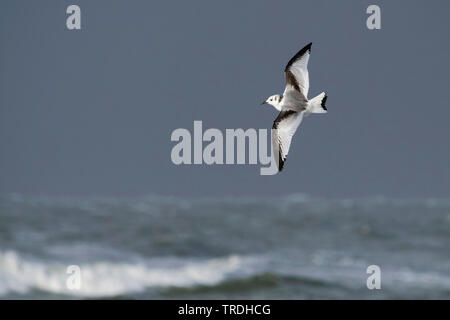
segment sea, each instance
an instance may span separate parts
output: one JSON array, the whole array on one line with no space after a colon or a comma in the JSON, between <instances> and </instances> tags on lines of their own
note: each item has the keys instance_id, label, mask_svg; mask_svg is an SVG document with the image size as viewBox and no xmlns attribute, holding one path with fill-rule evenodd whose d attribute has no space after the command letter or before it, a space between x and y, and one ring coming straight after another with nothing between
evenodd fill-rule
<instances>
[{"instance_id":1,"label":"sea","mask_svg":"<svg viewBox=\"0 0 450 320\"><path fill-rule=\"evenodd\" d=\"M152 195L133 197L80 197L30 196L19 194L0 195L0 299L450 299L450 199L393 199L381 196L355 199L328 199L299 194L276 197L228 197L198 198Z\"/></svg>"}]
</instances>

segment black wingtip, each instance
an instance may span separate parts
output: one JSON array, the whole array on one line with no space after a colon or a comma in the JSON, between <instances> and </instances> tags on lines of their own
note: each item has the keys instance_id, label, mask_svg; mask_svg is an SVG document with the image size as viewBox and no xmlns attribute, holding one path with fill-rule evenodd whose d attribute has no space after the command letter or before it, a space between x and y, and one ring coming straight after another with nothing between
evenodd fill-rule
<instances>
[{"instance_id":1,"label":"black wingtip","mask_svg":"<svg viewBox=\"0 0 450 320\"><path fill-rule=\"evenodd\" d=\"M292 64L300 58L307 52L309 52L310 54L311 50L312 42L311 42L305 46L292 57L288 63L285 68L285 72L287 71Z\"/></svg>"},{"instance_id":2,"label":"black wingtip","mask_svg":"<svg viewBox=\"0 0 450 320\"><path fill-rule=\"evenodd\" d=\"M322 100L321 105L324 110L327 110L326 105L325 106L328 97L326 94Z\"/></svg>"},{"instance_id":3,"label":"black wingtip","mask_svg":"<svg viewBox=\"0 0 450 320\"><path fill-rule=\"evenodd\" d=\"M311 42L305 46L306 50L311 51L312 42Z\"/></svg>"},{"instance_id":4,"label":"black wingtip","mask_svg":"<svg viewBox=\"0 0 450 320\"><path fill-rule=\"evenodd\" d=\"M283 169L284 165L284 163L285 162L281 157L280 155L279 164L279 171L280 173Z\"/></svg>"}]
</instances>

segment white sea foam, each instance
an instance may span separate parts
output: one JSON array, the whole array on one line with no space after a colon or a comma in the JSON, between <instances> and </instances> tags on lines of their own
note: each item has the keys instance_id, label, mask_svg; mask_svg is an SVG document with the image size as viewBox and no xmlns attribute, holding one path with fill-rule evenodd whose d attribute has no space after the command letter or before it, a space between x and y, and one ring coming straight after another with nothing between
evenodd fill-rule
<instances>
[{"instance_id":1,"label":"white sea foam","mask_svg":"<svg viewBox=\"0 0 450 320\"><path fill-rule=\"evenodd\" d=\"M213 285L221 282L241 268L244 262L240 256L229 256L224 258L185 262L179 261L175 263L176 267L164 266L159 262L153 268L151 261L144 261L137 263L126 263L96 262L84 264L80 264L81 272L81 288L77 290L71 290L65 285L69 274L66 274L67 265L55 262L47 263L26 259L14 251L0 252L0 295L5 295L11 292L19 293L27 293L32 289L45 291L54 294L63 294L82 297L112 297L134 292L139 292L151 287L188 287L198 285Z\"/></svg>"}]
</instances>

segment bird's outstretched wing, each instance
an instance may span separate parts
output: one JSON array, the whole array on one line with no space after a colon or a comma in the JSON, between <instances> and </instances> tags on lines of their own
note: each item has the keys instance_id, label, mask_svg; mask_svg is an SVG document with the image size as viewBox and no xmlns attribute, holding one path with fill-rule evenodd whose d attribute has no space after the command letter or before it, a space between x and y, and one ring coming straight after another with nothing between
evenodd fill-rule
<instances>
[{"instance_id":1,"label":"bird's outstretched wing","mask_svg":"<svg viewBox=\"0 0 450 320\"><path fill-rule=\"evenodd\" d=\"M293 57L289 61L285 68L286 85L283 97L289 97L289 99L294 100L292 103L288 103L288 101L286 101L289 106L297 101L303 102L308 100L307 99L309 88L309 76L307 67L309 59L312 43L310 43L303 48Z\"/></svg>"},{"instance_id":2,"label":"bird's outstretched wing","mask_svg":"<svg viewBox=\"0 0 450 320\"><path fill-rule=\"evenodd\" d=\"M275 120L272 127L272 151L276 161L279 171L282 170L291 144L292 138L301 122L303 117L303 112L298 112L291 110L281 111L277 118Z\"/></svg>"}]
</instances>

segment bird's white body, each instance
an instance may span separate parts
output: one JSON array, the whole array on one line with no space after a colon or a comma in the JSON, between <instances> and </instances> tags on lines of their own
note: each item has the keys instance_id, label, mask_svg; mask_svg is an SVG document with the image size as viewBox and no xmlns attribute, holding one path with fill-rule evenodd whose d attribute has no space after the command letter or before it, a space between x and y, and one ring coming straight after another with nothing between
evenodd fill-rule
<instances>
[{"instance_id":1,"label":"bird's white body","mask_svg":"<svg viewBox=\"0 0 450 320\"><path fill-rule=\"evenodd\" d=\"M280 112L273 124L272 130L272 142L273 154L277 162L279 171L281 171L285 162L293 136L305 115L312 113L326 113L327 111L325 104L327 97L324 92L309 100L307 99L309 88L309 76L307 67L309 59L312 44L310 43L299 51L288 63L285 69L286 81L286 85L283 95L271 95L263 104L270 104Z\"/></svg>"},{"instance_id":2,"label":"bird's white body","mask_svg":"<svg viewBox=\"0 0 450 320\"><path fill-rule=\"evenodd\" d=\"M291 108L294 110L305 108L304 111L306 114L313 113L327 113L327 110L323 108L321 104L326 94L324 92L311 99L307 101L303 104L301 101L298 105L298 108ZM266 102L274 107L277 111L287 110L291 109L289 105L285 105L281 95L274 95L270 97Z\"/></svg>"}]
</instances>

